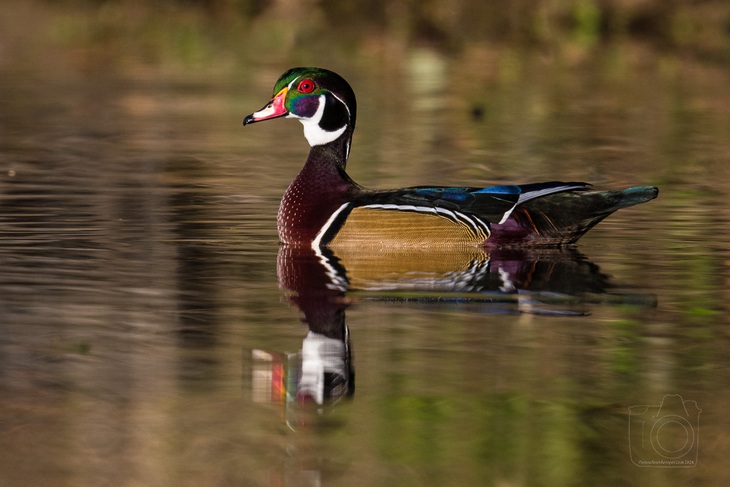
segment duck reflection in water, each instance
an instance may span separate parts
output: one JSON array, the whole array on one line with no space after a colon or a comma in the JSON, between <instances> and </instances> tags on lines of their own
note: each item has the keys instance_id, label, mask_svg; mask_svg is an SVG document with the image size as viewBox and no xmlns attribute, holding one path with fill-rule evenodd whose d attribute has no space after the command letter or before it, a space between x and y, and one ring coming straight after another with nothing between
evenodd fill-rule
<instances>
[{"instance_id":1,"label":"duck reflection in water","mask_svg":"<svg viewBox=\"0 0 730 487\"><path fill-rule=\"evenodd\" d=\"M302 344L300 368L296 388L296 398L299 403L312 402L319 404L336 402L354 393L354 374L350 347L349 330L345 321L346 299L341 284L335 284L338 278L330 275L329 269L313 251L293 253L289 247L281 247L277 266L280 286L290 293L288 299L300 309L304 315L303 322L308 326L309 330Z\"/></svg>"},{"instance_id":2,"label":"duck reflection in water","mask_svg":"<svg viewBox=\"0 0 730 487\"><path fill-rule=\"evenodd\" d=\"M339 250L337 256L331 250L284 246L279 251L277 267L280 287L288 292L288 299L303 312L303 321L309 329L295 363L290 358L287 373L289 389L280 396L290 402L311 402L320 405L331 404L354 394L355 384L350 339L345 313L347 306L366 300L415 301L422 303L447 303L477 305L480 312L489 314L520 313L579 316L586 314L587 305L591 303L631 303L646 306L655 305L653 296L613 293L608 277L595 265L574 249L498 249L468 248L457 251L450 249L444 251L404 249L360 249L347 253Z\"/></svg>"}]
</instances>

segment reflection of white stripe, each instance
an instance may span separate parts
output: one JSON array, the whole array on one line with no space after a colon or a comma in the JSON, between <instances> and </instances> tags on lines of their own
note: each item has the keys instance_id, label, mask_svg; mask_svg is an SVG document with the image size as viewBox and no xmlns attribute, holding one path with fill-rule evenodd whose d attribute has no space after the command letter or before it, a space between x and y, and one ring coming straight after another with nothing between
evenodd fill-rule
<instances>
[{"instance_id":1,"label":"reflection of white stripe","mask_svg":"<svg viewBox=\"0 0 730 487\"><path fill-rule=\"evenodd\" d=\"M322 253L321 241L327 231L338 216L350 203L345 203L335 211L320 230L312 242L311 246L320 262L326 270L326 274L329 276L331 283L327 284L328 289L335 289L343 292L347 290L348 283L345 277L340 274L334 267L326 256Z\"/></svg>"},{"instance_id":2,"label":"reflection of white stripe","mask_svg":"<svg viewBox=\"0 0 730 487\"><path fill-rule=\"evenodd\" d=\"M431 273L422 273L426 275L430 274L434 277L415 277L416 273L410 272L404 275L391 278L376 279L366 282L362 288L352 288L352 290L381 291L395 291L411 290L422 291L426 290L435 291L446 291L477 292L484 291L484 286L479 283L489 271L489 257L485 260L475 259L470 262L468 268L462 271L453 271L442 273L435 272Z\"/></svg>"},{"instance_id":3,"label":"reflection of white stripe","mask_svg":"<svg viewBox=\"0 0 730 487\"><path fill-rule=\"evenodd\" d=\"M325 234L339 215L345 208L349 206L349 203L344 203L333 213L320 230L317 234L311 245L315 252L320 248L321 241Z\"/></svg>"},{"instance_id":4,"label":"reflection of white stripe","mask_svg":"<svg viewBox=\"0 0 730 487\"><path fill-rule=\"evenodd\" d=\"M315 247L313 245L315 254L324 268L326 274L330 279L330 283L325 284L328 289L341 291L343 292L347 290L349 284L345 276L341 275L331 263L328 257L326 257L319 246Z\"/></svg>"}]
</instances>

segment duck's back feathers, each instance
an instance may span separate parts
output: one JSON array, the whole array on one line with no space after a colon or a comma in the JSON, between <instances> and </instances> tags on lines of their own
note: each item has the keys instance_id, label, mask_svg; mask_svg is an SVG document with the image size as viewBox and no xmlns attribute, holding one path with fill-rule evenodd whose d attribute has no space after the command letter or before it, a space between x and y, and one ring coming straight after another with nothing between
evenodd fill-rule
<instances>
[{"instance_id":1,"label":"duck's back feathers","mask_svg":"<svg viewBox=\"0 0 730 487\"><path fill-rule=\"evenodd\" d=\"M545 182L533 184L492 186L487 188L461 187L422 186L386 191L366 191L353 201L353 206L380 206L395 210L432 212L438 209L448 210L472 214L487 222L496 223L506 219L516 206L534 199L561 192L587 189L590 185L586 183Z\"/></svg>"}]
</instances>

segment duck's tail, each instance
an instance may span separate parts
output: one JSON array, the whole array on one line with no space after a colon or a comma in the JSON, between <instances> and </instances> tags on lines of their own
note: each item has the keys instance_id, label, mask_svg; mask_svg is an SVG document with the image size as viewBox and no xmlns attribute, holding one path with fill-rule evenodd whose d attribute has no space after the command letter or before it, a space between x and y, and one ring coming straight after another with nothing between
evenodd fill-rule
<instances>
[{"instance_id":1,"label":"duck's tail","mask_svg":"<svg viewBox=\"0 0 730 487\"><path fill-rule=\"evenodd\" d=\"M508 220L499 225L492 225L492 235L489 240L489 245L497 245L518 241L523 245L560 245L573 243L599 222L617 210L649 201L658 196L658 188L650 186L639 186L621 190L605 191L571 191L554 194L528 201L516 208Z\"/></svg>"}]
</instances>

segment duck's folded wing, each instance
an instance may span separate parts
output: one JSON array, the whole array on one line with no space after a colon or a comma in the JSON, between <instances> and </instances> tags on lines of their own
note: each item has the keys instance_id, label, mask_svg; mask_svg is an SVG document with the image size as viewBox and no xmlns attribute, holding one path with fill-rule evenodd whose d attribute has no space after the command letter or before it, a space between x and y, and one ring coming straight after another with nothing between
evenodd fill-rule
<instances>
[{"instance_id":1,"label":"duck's folded wing","mask_svg":"<svg viewBox=\"0 0 730 487\"><path fill-rule=\"evenodd\" d=\"M551 182L517 185L502 185L483 188L469 187L437 187L421 186L388 191L366 192L354 202L354 206L365 206L404 211L417 211L432 213L440 209L472 215L488 223L500 223L507 219L513 210L519 205L528 201L561 192L587 189L591 185L584 183L555 181Z\"/></svg>"}]
</instances>

